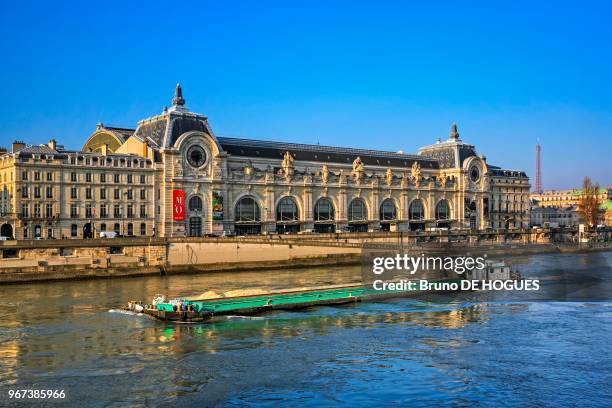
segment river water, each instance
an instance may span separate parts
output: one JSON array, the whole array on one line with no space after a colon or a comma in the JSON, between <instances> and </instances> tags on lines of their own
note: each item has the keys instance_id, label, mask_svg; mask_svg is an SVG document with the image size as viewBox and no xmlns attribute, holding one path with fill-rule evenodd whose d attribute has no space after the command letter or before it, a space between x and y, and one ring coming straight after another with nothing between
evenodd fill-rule
<instances>
[{"instance_id":1,"label":"river water","mask_svg":"<svg viewBox=\"0 0 612 408\"><path fill-rule=\"evenodd\" d=\"M0 407L18 403L8 398L9 389L65 389L66 399L44 403L50 406L276 406L280 405L355 406L389 405L430 406L612 406L612 305L610 292L612 252L577 255L540 255L512 258L524 277L543 277L561 269L565 277L588 273L608 300L581 290L564 290L566 297L543 300L474 292L335 307L319 307L293 312L272 312L256 318L233 317L217 323L192 325L168 324L116 310L130 299L150 300L156 292L176 296L249 287L279 288L352 282L360 279L359 267L140 278L25 284L0 287Z\"/></svg>"}]
</instances>

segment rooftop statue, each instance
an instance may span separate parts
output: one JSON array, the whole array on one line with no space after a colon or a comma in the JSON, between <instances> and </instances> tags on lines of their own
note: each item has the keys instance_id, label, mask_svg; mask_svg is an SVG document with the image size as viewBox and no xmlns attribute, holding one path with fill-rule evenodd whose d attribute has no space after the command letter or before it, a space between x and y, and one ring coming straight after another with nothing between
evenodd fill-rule
<instances>
[{"instance_id":1,"label":"rooftop statue","mask_svg":"<svg viewBox=\"0 0 612 408\"><path fill-rule=\"evenodd\" d=\"M391 186L393 181L393 173L391 169L389 168L388 167L386 174L386 182L388 186Z\"/></svg>"},{"instance_id":2,"label":"rooftop statue","mask_svg":"<svg viewBox=\"0 0 612 408\"><path fill-rule=\"evenodd\" d=\"M442 187L446 187L447 183L448 183L449 179L448 175L444 172L441 172L440 177L439 175L439 180L440 184Z\"/></svg>"},{"instance_id":3,"label":"rooftop statue","mask_svg":"<svg viewBox=\"0 0 612 408\"><path fill-rule=\"evenodd\" d=\"M329 178L329 171L327 165L323 165L320 174L321 174L321 178L324 183L327 183Z\"/></svg>"},{"instance_id":4,"label":"rooftop statue","mask_svg":"<svg viewBox=\"0 0 612 408\"><path fill-rule=\"evenodd\" d=\"M293 170L293 164L294 160L292 156L289 151L286 151L283 157L282 166L283 171L286 178L287 178L292 174Z\"/></svg>"},{"instance_id":5,"label":"rooftop statue","mask_svg":"<svg viewBox=\"0 0 612 408\"><path fill-rule=\"evenodd\" d=\"M416 161L412 164L411 171L411 177L414 183L418 186L420 182L421 178L421 171L419 163Z\"/></svg>"},{"instance_id":6,"label":"rooftop statue","mask_svg":"<svg viewBox=\"0 0 612 408\"><path fill-rule=\"evenodd\" d=\"M357 157L353 162L352 167L353 165L353 173L358 173L363 172L364 167L363 162L362 162L360 157Z\"/></svg>"}]
</instances>

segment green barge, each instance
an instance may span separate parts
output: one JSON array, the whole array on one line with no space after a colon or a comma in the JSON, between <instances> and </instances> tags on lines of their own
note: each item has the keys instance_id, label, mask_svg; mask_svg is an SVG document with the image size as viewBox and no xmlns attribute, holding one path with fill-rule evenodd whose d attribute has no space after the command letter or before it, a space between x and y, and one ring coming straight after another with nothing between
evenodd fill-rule
<instances>
[{"instance_id":1,"label":"green barge","mask_svg":"<svg viewBox=\"0 0 612 408\"><path fill-rule=\"evenodd\" d=\"M413 295L422 292L418 290L378 290L361 285L338 285L308 288L302 288L239 296L219 296L207 299L189 298L177 299L167 302L163 296L157 296L151 305L140 302L129 302L124 309L149 315L159 320L192 323L205 322L217 316L230 315L252 315L274 310L287 310L326 305L338 305L380 299ZM448 279L442 281L446 284L459 283L460 279Z\"/></svg>"}]
</instances>

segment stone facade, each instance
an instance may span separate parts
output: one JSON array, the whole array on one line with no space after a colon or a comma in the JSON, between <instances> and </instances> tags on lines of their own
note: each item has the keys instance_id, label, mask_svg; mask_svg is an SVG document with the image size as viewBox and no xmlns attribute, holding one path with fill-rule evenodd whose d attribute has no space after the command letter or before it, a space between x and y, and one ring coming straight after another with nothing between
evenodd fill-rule
<instances>
[{"instance_id":1,"label":"stone facade","mask_svg":"<svg viewBox=\"0 0 612 408\"><path fill-rule=\"evenodd\" d=\"M533 206L530 211L530 225L540 227L576 227L580 222L580 218L576 206L560 207L554 207L550 206L546 207Z\"/></svg>"},{"instance_id":2,"label":"stone facade","mask_svg":"<svg viewBox=\"0 0 612 408\"><path fill-rule=\"evenodd\" d=\"M418 154L218 137L213 132L206 117L186 109L181 87L177 86L172 107L153 117L140 121L136 129L112 128L99 124L80 151L66 151L52 142L43 146L20 145L0 157L0 187L8 192L0 223L18 239L38 237L74 237L81 238L95 235L104 228L125 235L196 236L233 232L241 234L360 231L400 231L447 228L520 228L529 225L529 180L524 172L503 169L488 164L485 157L477 155L474 146L463 143L454 124L448 139L420 149ZM25 188L32 195L35 188L41 188L41 197L21 196ZM51 198L45 196L47 186L53 189Z\"/></svg>"},{"instance_id":3,"label":"stone facade","mask_svg":"<svg viewBox=\"0 0 612 408\"><path fill-rule=\"evenodd\" d=\"M0 221L1 235L18 239L55 238L91 238L103 231L114 231L122 235L152 235L155 230L155 210L154 205L156 170L152 160L134 155L83 151L67 151L51 140L48 145L34 146L14 146L11 152L0 156L0 190L2 195Z\"/></svg>"},{"instance_id":4,"label":"stone facade","mask_svg":"<svg viewBox=\"0 0 612 408\"><path fill-rule=\"evenodd\" d=\"M572 189L570 190L551 190L540 193L532 193L529 197L535 208L552 208L557 215L547 215L550 217L559 218L560 225L567 221L568 213L573 211L576 214L571 218L572 225L576 225L580 223L580 218L577 214L576 210L582 197L582 189ZM600 188L598 193L597 198L600 203L600 209L602 214L600 223L607 226L612 226L612 187ZM538 210L535 217L538 218L540 214L551 214L552 211ZM537 221L532 219L532 223Z\"/></svg>"},{"instance_id":5,"label":"stone facade","mask_svg":"<svg viewBox=\"0 0 612 408\"><path fill-rule=\"evenodd\" d=\"M533 193L530 195L530 199L537 202L540 207L566 207L576 205L578 204L582 195L582 189L571 189L569 190L550 190L539 193ZM599 189L598 199L603 203L609 200L612 200L612 187L608 187Z\"/></svg>"}]
</instances>

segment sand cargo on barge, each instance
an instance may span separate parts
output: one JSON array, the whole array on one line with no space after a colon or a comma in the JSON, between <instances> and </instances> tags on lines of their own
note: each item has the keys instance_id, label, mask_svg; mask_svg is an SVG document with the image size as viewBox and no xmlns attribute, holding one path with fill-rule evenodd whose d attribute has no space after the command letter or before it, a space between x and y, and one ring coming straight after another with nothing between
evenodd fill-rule
<instances>
[{"instance_id":1,"label":"sand cargo on barge","mask_svg":"<svg viewBox=\"0 0 612 408\"><path fill-rule=\"evenodd\" d=\"M167 302L163 296L157 296L152 304L148 305L141 302L129 302L125 309L135 312L147 314L160 320L193 323L208 321L216 316L231 315L252 315L274 310L287 310L304 308L313 306L338 305L392 297L407 296L421 291L415 291L377 290L360 285L338 285L319 287L301 288L271 292L255 290L249 294L241 296L218 296L205 299L199 298L189 298L177 299Z\"/></svg>"}]
</instances>

